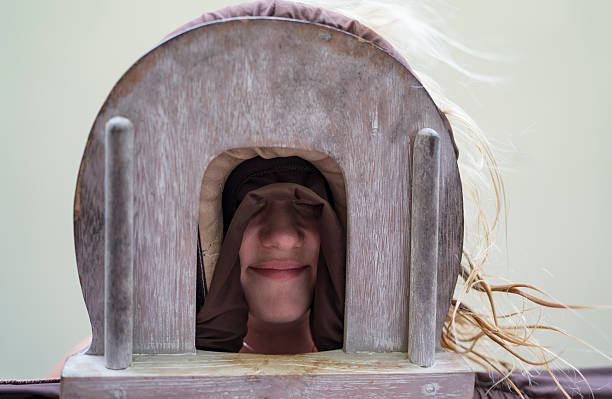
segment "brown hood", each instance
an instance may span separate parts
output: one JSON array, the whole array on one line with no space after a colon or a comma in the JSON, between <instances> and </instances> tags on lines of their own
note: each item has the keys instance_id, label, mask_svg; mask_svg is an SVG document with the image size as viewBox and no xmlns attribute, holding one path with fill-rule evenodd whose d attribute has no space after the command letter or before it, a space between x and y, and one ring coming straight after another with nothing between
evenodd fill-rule
<instances>
[{"instance_id":1,"label":"brown hood","mask_svg":"<svg viewBox=\"0 0 612 399\"><path fill-rule=\"evenodd\" d=\"M318 222L321 244L315 289L310 319L312 336L318 350L329 350L341 348L343 343L344 300L345 284L345 236L335 212L329 203L311 189L295 183L274 183L248 192L233 215L226 234L208 293L202 307L198 313L196 323L196 348L201 349L219 351L238 352L242 346L242 341L247 331L248 308L240 281L240 265L238 255L243 233L251 217L266 205L266 200L274 198L287 198L304 201L321 206L321 211Z\"/></svg>"}]
</instances>

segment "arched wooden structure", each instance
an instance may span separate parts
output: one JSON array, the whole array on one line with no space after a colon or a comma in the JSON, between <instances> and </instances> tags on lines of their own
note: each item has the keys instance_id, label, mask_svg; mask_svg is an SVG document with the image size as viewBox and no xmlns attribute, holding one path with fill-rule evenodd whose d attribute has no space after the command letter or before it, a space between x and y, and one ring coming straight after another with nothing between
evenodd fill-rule
<instances>
[{"instance_id":1,"label":"arched wooden structure","mask_svg":"<svg viewBox=\"0 0 612 399\"><path fill-rule=\"evenodd\" d=\"M99 355L104 353L104 251L105 221L104 194L105 124L115 116L126 117L134 126L133 351L154 363L155 355L194 353L196 229L201 179L210 161L227 149L249 147L285 147L323 152L335 160L344 175L347 197L347 277L344 351L345 361L357 363L369 361L354 352L407 352L409 340L409 296L418 288L410 286L411 247L420 245L410 233L415 221L411 219L413 192L413 147L418 132L427 127L435 130L439 156L438 198L431 206L438 208L439 222L429 227L427 220L420 224L421 231L437 232L433 269L436 282L429 281L429 295L436 295L427 314L434 315L435 332L426 333L435 350L455 285L462 247L463 219L461 186L453 143L445 121L424 88L403 64L372 44L340 30L318 24L279 18L254 17L219 21L189 30L159 45L130 68L112 90L95 121L86 146L77 182L74 222L78 271L94 337L88 354L69 362L64 372L66 397L83 384L77 369L85 364L98 371ZM464 392L474 377L455 359L443 354L434 373L439 379L422 389L429 395L443 392L439 384L459 384ZM402 385L390 370L410 366L392 353L382 362L394 384ZM125 371L124 376L135 376L137 366ZM122 377L109 371L98 375ZM413 371L419 378L424 378L424 371ZM198 354L210 361L212 354ZM236 355L225 355L237 362Z\"/></svg>"}]
</instances>

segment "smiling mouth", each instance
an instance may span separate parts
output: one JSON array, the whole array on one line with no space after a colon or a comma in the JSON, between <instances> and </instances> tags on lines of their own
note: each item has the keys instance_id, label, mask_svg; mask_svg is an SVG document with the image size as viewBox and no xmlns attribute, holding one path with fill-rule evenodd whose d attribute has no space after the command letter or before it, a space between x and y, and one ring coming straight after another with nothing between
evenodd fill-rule
<instances>
[{"instance_id":1,"label":"smiling mouth","mask_svg":"<svg viewBox=\"0 0 612 399\"><path fill-rule=\"evenodd\" d=\"M274 280L287 280L295 278L302 274L310 266L301 264L295 261L283 261L273 260L249 266L249 269L261 276Z\"/></svg>"}]
</instances>

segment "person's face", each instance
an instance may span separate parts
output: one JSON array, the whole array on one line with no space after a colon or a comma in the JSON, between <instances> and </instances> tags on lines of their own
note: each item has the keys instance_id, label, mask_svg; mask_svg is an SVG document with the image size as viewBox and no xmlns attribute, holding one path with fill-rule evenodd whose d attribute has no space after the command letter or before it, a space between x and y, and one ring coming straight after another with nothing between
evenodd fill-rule
<instances>
[{"instance_id":1,"label":"person's face","mask_svg":"<svg viewBox=\"0 0 612 399\"><path fill-rule=\"evenodd\" d=\"M251 219L244 232L239 253L241 269L241 282L250 311L254 316L263 321L274 323L285 323L297 320L309 309L312 301L316 277L320 245L320 236L316 222L320 208L290 199L268 199L264 208Z\"/></svg>"}]
</instances>

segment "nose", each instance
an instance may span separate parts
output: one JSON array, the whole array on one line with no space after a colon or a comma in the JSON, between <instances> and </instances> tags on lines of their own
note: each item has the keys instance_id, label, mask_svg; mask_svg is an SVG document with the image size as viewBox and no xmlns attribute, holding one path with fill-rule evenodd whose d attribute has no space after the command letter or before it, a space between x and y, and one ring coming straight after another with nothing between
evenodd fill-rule
<instances>
[{"instance_id":1,"label":"nose","mask_svg":"<svg viewBox=\"0 0 612 399\"><path fill-rule=\"evenodd\" d=\"M290 203L282 202L284 203L275 203L269 204L266 210L267 215L266 220L259 232L259 238L262 245L267 248L272 248L282 250L289 250L301 247L304 242L304 234L298 223L295 215Z\"/></svg>"}]
</instances>

